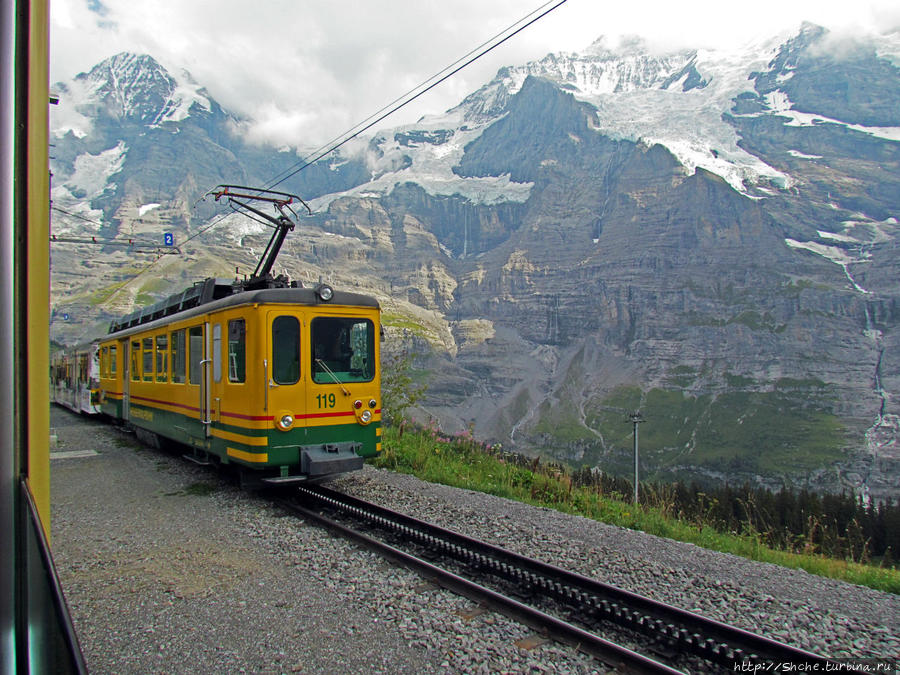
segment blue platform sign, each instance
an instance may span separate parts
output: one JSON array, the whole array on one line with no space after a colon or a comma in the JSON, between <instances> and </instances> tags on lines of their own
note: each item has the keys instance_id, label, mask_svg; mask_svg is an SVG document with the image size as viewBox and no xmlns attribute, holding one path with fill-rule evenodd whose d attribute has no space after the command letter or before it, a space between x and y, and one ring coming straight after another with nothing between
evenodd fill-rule
<instances>
[{"instance_id":1,"label":"blue platform sign","mask_svg":"<svg viewBox=\"0 0 900 675\"><path fill-rule=\"evenodd\" d=\"M164 235L164 246L174 246L174 237L173 233L167 232Z\"/></svg>"}]
</instances>

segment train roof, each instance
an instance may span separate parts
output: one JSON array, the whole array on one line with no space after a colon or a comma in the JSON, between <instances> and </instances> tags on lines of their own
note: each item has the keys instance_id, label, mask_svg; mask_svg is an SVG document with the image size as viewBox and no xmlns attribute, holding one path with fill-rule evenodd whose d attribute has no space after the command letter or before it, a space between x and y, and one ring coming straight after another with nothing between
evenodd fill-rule
<instances>
[{"instance_id":1,"label":"train roof","mask_svg":"<svg viewBox=\"0 0 900 675\"><path fill-rule=\"evenodd\" d=\"M156 326L226 308L249 304L293 304L311 306L341 306L379 308L379 303L374 297L362 294L328 289L332 293L328 300L319 290L324 286L267 288L251 290L239 290L230 282L226 283L213 279L207 279L182 293L174 295L159 303L143 308L110 323L109 334L128 332Z\"/></svg>"}]
</instances>

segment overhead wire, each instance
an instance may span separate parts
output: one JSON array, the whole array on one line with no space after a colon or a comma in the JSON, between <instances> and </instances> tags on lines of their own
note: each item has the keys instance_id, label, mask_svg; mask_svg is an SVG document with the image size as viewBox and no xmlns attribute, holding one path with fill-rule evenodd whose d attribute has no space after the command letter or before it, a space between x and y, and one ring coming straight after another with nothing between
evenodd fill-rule
<instances>
[{"instance_id":1,"label":"overhead wire","mask_svg":"<svg viewBox=\"0 0 900 675\"><path fill-rule=\"evenodd\" d=\"M156 265L164 257L158 254L157 258L150 262L133 275L131 279L120 286L109 295L109 299L115 295L122 290L130 283ZM230 214L229 212L218 216L211 222L186 239L179 245L181 246L195 239L209 230Z\"/></svg>"},{"instance_id":2,"label":"overhead wire","mask_svg":"<svg viewBox=\"0 0 900 675\"><path fill-rule=\"evenodd\" d=\"M270 189L282 183L357 137L402 108L406 106L513 37L568 1L566 0L549 0L436 73L378 110L343 133L335 137L305 157L275 176L263 189ZM231 214L225 213L218 216L212 221L182 242L182 246L202 235ZM153 267L161 258L161 256L147 265L134 275L133 280ZM111 294L115 295L124 285Z\"/></svg>"},{"instance_id":3,"label":"overhead wire","mask_svg":"<svg viewBox=\"0 0 900 675\"><path fill-rule=\"evenodd\" d=\"M426 93L447 79L505 42L523 30L564 4L568 0L549 0L541 5L468 52L438 72L384 106L343 133L335 137L287 169L276 175L264 189L272 189L355 138L403 107ZM226 215L218 217L211 223L187 239L184 243L190 241L220 222Z\"/></svg>"},{"instance_id":4,"label":"overhead wire","mask_svg":"<svg viewBox=\"0 0 900 675\"><path fill-rule=\"evenodd\" d=\"M271 189L338 149L402 108L417 99L461 70L499 46L568 1L566 0L549 0L475 48L404 94L371 115L342 134L336 137L284 171L288 173L267 185L265 189Z\"/></svg>"},{"instance_id":5,"label":"overhead wire","mask_svg":"<svg viewBox=\"0 0 900 675\"><path fill-rule=\"evenodd\" d=\"M98 225L103 227L103 223L86 217L82 215L68 211L57 206L51 206L51 209L67 215L84 221L89 223Z\"/></svg>"}]
</instances>

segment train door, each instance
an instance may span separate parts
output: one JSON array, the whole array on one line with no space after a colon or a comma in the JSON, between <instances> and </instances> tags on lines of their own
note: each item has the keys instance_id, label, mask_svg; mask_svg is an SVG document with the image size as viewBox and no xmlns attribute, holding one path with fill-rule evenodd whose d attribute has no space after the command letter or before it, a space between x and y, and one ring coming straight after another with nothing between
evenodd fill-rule
<instances>
[{"instance_id":1,"label":"train door","mask_svg":"<svg viewBox=\"0 0 900 675\"><path fill-rule=\"evenodd\" d=\"M205 439L211 435L211 390L210 386L211 372L211 365L209 341L210 336L209 323L188 327L189 386L196 387L195 391L199 415L199 422L201 426L193 435Z\"/></svg>"},{"instance_id":2,"label":"train door","mask_svg":"<svg viewBox=\"0 0 900 675\"><path fill-rule=\"evenodd\" d=\"M131 362L131 355L128 338L119 340L119 350L122 355L122 418L125 422L130 421L130 391L131 371L132 367Z\"/></svg>"},{"instance_id":3,"label":"train door","mask_svg":"<svg viewBox=\"0 0 900 675\"><path fill-rule=\"evenodd\" d=\"M213 422L220 422L223 393L222 355L223 339L223 328L220 320L207 324L210 346L208 353L209 361L206 371L206 379L208 391L208 412L207 419L211 422L205 426L209 435Z\"/></svg>"},{"instance_id":4,"label":"train door","mask_svg":"<svg viewBox=\"0 0 900 675\"><path fill-rule=\"evenodd\" d=\"M272 416L276 421L283 419L285 415L291 415L293 428L303 424L303 406L305 398L305 378L302 368L301 350L302 346L302 317L282 311L268 311L266 321L267 345L264 363L265 384L264 389L264 405L266 417Z\"/></svg>"},{"instance_id":5,"label":"train door","mask_svg":"<svg viewBox=\"0 0 900 675\"><path fill-rule=\"evenodd\" d=\"M212 392L212 372L213 360L211 356L211 326L209 322L206 322L203 327L202 352L203 357L201 360L201 408L202 422L204 426L204 434L206 438L210 438L211 434L212 418L213 413L211 396Z\"/></svg>"},{"instance_id":6,"label":"train door","mask_svg":"<svg viewBox=\"0 0 900 675\"><path fill-rule=\"evenodd\" d=\"M246 378L246 350L245 343L246 335L244 319L223 320L221 315L208 325L210 350L206 376L209 394L208 399L208 420L215 423L221 422L223 406L228 413L244 407L245 403L236 396L229 397L226 388L226 383L244 383ZM211 428L213 424L208 424L207 429Z\"/></svg>"}]
</instances>

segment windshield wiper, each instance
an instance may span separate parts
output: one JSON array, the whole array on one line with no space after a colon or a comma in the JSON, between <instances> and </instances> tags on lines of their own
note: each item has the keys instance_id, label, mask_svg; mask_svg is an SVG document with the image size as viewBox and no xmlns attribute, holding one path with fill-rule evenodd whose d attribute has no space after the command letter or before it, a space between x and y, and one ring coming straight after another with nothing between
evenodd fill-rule
<instances>
[{"instance_id":1,"label":"windshield wiper","mask_svg":"<svg viewBox=\"0 0 900 675\"><path fill-rule=\"evenodd\" d=\"M316 358L315 361L334 381L334 382L340 386L342 391L345 396L351 396L351 392L346 388L336 375L325 363L322 359Z\"/></svg>"}]
</instances>

